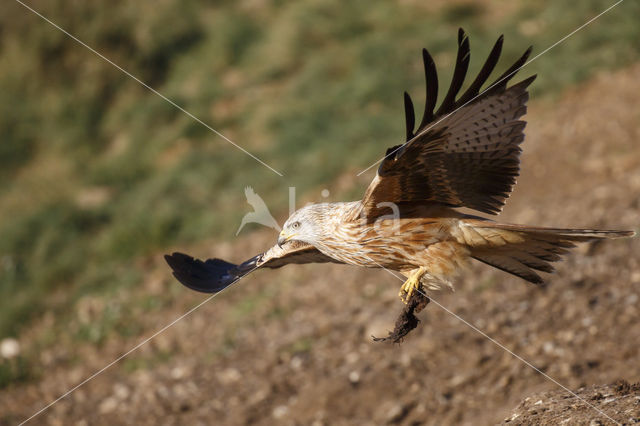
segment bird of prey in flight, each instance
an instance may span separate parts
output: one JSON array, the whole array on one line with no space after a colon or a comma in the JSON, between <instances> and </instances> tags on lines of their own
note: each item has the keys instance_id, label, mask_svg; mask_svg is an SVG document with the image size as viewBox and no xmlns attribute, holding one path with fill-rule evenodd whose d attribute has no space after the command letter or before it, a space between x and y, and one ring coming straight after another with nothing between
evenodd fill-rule
<instances>
[{"instance_id":1,"label":"bird of prey in flight","mask_svg":"<svg viewBox=\"0 0 640 426\"><path fill-rule=\"evenodd\" d=\"M426 83L426 101L422 118L416 127L413 102L405 91L406 142L388 149L362 200L308 205L294 212L285 223L276 244L268 250L240 264L233 264L220 259L198 260L181 253L164 256L176 278L187 287L201 292L216 293L257 268L278 268L288 264L331 262L371 268L384 268L402 273L407 278L400 290L400 297L406 304L415 293L449 287L462 267L474 259L536 284L544 282L536 271L553 272L552 262L558 261L575 243L632 236L632 231L551 228L501 223L461 212L457 208L465 208L492 215L500 212L519 174L519 161L526 123L520 118L526 113L527 88L535 80L535 74L514 84L509 83L528 58L531 48L491 84L486 84L499 59L503 43L503 36L497 40L479 73L460 95L470 61L469 38L459 29L457 57L451 83L440 105L437 109L438 79L433 58L426 49L422 51Z\"/></svg>"}]
</instances>

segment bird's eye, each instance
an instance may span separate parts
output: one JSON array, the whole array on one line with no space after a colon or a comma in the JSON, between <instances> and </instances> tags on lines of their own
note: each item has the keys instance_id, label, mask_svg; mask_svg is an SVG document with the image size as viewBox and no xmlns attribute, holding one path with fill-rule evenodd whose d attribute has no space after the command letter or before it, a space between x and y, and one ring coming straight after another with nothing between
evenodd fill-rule
<instances>
[{"instance_id":1,"label":"bird's eye","mask_svg":"<svg viewBox=\"0 0 640 426\"><path fill-rule=\"evenodd\" d=\"M299 228L300 224L300 222L294 222L291 226L294 230Z\"/></svg>"}]
</instances>

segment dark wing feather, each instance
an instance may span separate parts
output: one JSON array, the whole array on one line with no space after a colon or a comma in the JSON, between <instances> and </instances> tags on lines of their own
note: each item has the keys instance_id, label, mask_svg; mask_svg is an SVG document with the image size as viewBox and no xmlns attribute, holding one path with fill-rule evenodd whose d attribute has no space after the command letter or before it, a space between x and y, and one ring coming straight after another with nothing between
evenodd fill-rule
<instances>
[{"instance_id":1,"label":"dark wing feather","mask_svg":"<svg viewBox=\"0 0 640 426\"><path fill-rule=\"evenodd\" d=\"M210 293L217 293L241 278L259 268L278 268L288 264L321 263L331 262L342 263L321 253L313 246L297 241L291 241L280 247L276 245L267 251L252 258L238 265L219 259L210 259L203 261L182 253L177 252L170 255L165 255L165 259L171 268L175 278L188 288L201 292Z\"/></svg>"},{"instance_id":2,"label":"dark wing feather","mask_svg":"<svg viewBox=\"0 0 640 426\"><path fill-rule=\"evenodd\" d=\"M457 107L464 105L479 94L481 88L487 80L497 64L501 53L504 37L500 35L488 57L476 78L461 97L457 101Z\"/></svg>"},{"instance_id":3,"label":"dark wing feather","mask_svg":"<svg viewBox=\"0 0 640 426\"><path fill-rule=\"evenodd\" d=\"M425 107L423 117L416 133L417 133L435 118L433 112L437 101L438 87L438 80L435 62L427 49L423 49L423 60L425 72L426 90Z\"/></svg>"},{"instance_id":4,"label":"dark wing feather","mask_svg":"<svg viewBox=\"0 0 640 426\"><path fill-rule=\"evenodd\" d=\"M415 120L414 107L410 95L406 92L404 92L405 119L406 121L406 137L409 141L414 135L413 131L415 124Z\"/></svg>"},{"instance_id":5,"label":"dark wing feather","mask_svg":"<svg viewBox=\"0 0 640 426\"><path fill-rule=\"evenodd\" d=\"M434 115L437 92L437 74L431 55L425 50L423 54L427 92L424 116L417 130L413 132L414 114L410 97L405 93L405 107L408 142L389 149L363 199L365 217L372 218L387 211L378 209L377 205L382 202L407 203L438 203L455 207L466 207L490 214L499 213L519 173L520 144L524 139L525 122L518 119L526 112L527 88L536 77L530 77L508 88L507 83L524 64L530 53L530 48L504 73L481 94L480 89L487 81L497 62L502 48L503 38L498 39L479 74L464 93L456 99L465 79L469 64L469 39L461 29L458 38L458 53L451 85L440 107Z\"/></svg>"},{"instance_id":6,"label":"dark wing feather","mask_svg":"<svg viewBox=\"0 0 640 426\"><path fill-rule=\"evenodd\" d=\"M451 84L449 89L443 100L441 105L436 114L438 116L442 115L448 111L452 111L455 107L456 103L455 99L464 82L470 61L470 47L468 38L461 28L458 35L458 52Z\"/></svg>"}]
</instances>

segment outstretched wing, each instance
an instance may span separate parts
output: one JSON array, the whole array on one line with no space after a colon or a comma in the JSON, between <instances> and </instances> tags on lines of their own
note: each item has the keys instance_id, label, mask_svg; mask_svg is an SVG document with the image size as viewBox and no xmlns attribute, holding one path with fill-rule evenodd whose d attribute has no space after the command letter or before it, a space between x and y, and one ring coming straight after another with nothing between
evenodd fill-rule
<instances>
[{"instance_id":1,"label":"outstretched wing","mask_svg":"<svg viewBox=\"0 0 640 426\"><path fill-rule=\"evenodd\" d=\"M280 247L276 245L267 251L252 258L238 265L230 263L220 259L210 259L203 261L182 253L176 252L170 255L165 255L165 259L173 271L173 275L185 286L196 291L208 293L215 293L220 291L241 278L259 268L278 268L287 264L324 263L330 262L344 263L325 255L312 246L301 242L292 240Z\"/></svg>"},{"instance_id":2,"label":"outstretched wing","mask_svg":"<svg viewBox=\"0 0 640 426\"><path fill-rule=\"evenodd\" d=\"M430 202L456 207L466 207L486 213L497 214L508 197L519 173L520 144L523 140L525 122L518 119L526 113L527 88L536 77L530 77L508 88L507 83L523 65L531 52L531 47L503 74L482 93L480 91L498 62L503 42L502 35L497 41L478 75L462 95L457 96L464 82L470 59L469 39L461 28L458 39L458 54L451 84L439 108L434 112L438 89L438 79L434 62L427 50L423 50L426 84L426 98L424 116L414 133L415 118L413 104L409 95L405 91L405 105L407 142L389 149L363 199L364 216L371 218L383 213L376 207L383 202L403 203Z\"/></svg>"}]
</instances>

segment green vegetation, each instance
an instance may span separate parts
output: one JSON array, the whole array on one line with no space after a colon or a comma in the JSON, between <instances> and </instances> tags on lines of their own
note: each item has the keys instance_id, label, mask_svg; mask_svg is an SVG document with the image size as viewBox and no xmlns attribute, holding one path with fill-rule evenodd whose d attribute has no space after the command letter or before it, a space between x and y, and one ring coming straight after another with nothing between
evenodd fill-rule
<instances>
[{"instance_id":1,"label":"green vegetation","mask_svg":"<svg viewBox=\"0 0 640 426\"><path fill-rule=\"evenodd\" d=\"M435 56L444 85L449 79L455 52L457 27L463 26L471 37L474 73L500 32L506 35L503 67L533 43L538 53L607 7L610 1L552 2L462 3L440 8L423 2L386 3L322 1L290 2L243 1L207 2L169 0L151 3L107 2L32 2L41 13L283 173L282 179L15 2L7 4L0 16L0 180L0 336L15 335L32 319L51 309L66 321L79 298L111 296L114 291L139 286L146 273L144 260L185 244L213 238L231 239L246 209L243 188L251 184L281 218L287 210L287 187L294 186L309 199L319 199L319 191L342 174L355 174L379 158L386 148L404 137L401 91L409 89L419 103L424 89L419 50L426 45ZM627 1L527 67L522 74L540 73L533 95L550 95L599 71L637 62L640 51L640 3ZM140 332L137 326L128 325L137 309L108 305L98 323L74 328L77 338L99 344L112 329L125 336ZM22 377L21 366L2 367L1 377ZM345 193L332 192L332 197L357 197L365 188L355 185ZM163 304L163 300L133 298L147 310Z\"/></svg>"}]
</instances>

